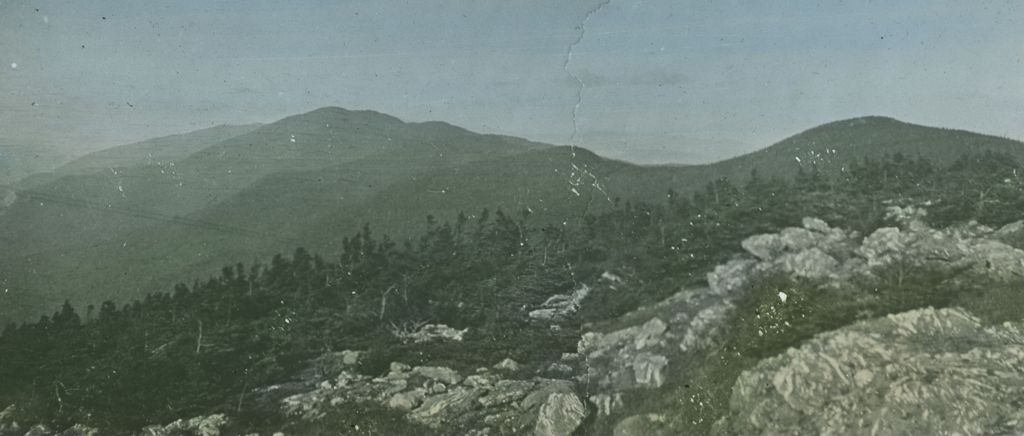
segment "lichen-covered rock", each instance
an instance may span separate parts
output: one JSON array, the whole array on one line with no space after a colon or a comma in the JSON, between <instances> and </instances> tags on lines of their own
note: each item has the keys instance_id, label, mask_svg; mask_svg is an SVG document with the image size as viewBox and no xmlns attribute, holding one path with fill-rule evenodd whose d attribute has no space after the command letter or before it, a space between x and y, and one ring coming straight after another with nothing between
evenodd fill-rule
<instances>
[{"instance_id":1,"label":"lichen-covered rock","mask_svg":"<svg viewBox=\"0 0 1024 436\"><path fill-rule=\"evenodd\" d=\"M732 295L745 286L747 278L751 275L758 263L757 261L749 259L735 259L724 264L716 266L711 272L707 274L707 279L710 290L716 294L723 296Z\"/></svg>"},{"instance_id":2,"label":"lichen-covered rock","mask_svg":"<svg viewBox=\"0 0 1024 436\"><path fill-rule=\"evenodd\" d=\"M787 246L777 234L762 234L752 236L743 240L740 244L744 250L761 260L769 260L781 255Z\"/></svg>"},{"instance_id":3,"label":"lichen-covered rock","mask_svg":"<svg viewBox=\"0 0 1024 436\"><path fill-rule=\"evenodd\" d=\"M884 228L866 238L858 253L867 259L869 266L889 265L898 262L920 265L945 266L952 269L966 269L971 272L999 279L1012 279L1024 276L1024 252L1007 243L1013 240L1011 235L1019 233L1019 229L1024 227L1023 223L1012 223L996 231L974 222L941 230L929 228L921 219L925 213L922 209L890 207L887 214L901 224L899 228Z\"/></svg>"},{"instance_id":4,"label":"lichen-covered rock","mask_svg":"<svg viewBox=\"0 0 1024 436\"><path fill-rule=\"evenodd\" d=\"M565 318L579 310L581 304L591 291L591 288L587 284L583 284L570 294L558 294L550 297L536 309L529 312L528 316L534 319L546 321L557 321Z\"/></svg>"},{"instance_id":5,"label":"lichen-covered rock","mask_svg":"<svg viewBox=\"0 0 1024 436\"><path fill-rule=\"evenodd\" d=\"M611 415L612 411L624 405L622 394L618 392L612 395L605 393L592 395L587 399L596 406L599 417L600 416L606 416Z\"/></svg>"},{"instance_id":6,"label":"lichen-covered rock","mask_svg":"<svg viewBox=\"0 0 1024 436\"><path fill-rule=\"evenodd\" d=\"M449 421L454 417L459 417L475 407L476 399L482 395L483 391L479 389L460 387L438 395L427 397L418 408L412 411L409 417L414 420L435 428Z\"/></svg>"},{"instance_id":7,"label":"lichen-covered rock","mask_svg":"<svg viewBox=\"0 0 1024 436\"><path fill-rule=\"evenodd\" d=\"M344 371L332 379L310 384L310 390L285 397L280 402L282 411L287 415L307 421L318 421L341 408L359 407L359 404L373 404L403 413L406 420L437 429L444 429L462 434L520 434L533 428L548 397L555 393L575 395L575 384L567 380L539 378L524 380L503 379L501 373L484 368L466 377L454 369L438 366L425 366L411 367L394 361L387 376L372 377ZM506 368L519 367L514 361L508 360L497 367Z\"/></svg>"},{"instance_id":8,"label":"lichen-covered rock","mask_svg":"<svg viewBox=\"0 0 1024 436\"><path fill-rule=\"evenodd\" d=\"M422 367L416 367L412 369L412 374L421 376L431 380L438 381L449 385L453 385L457 384L463 380L463 377L456 371L446 367L436 367L424 366Z\"/></svg>"},{"instance_id":9,"label":"lichen-covered rock","mask_svg":"<svg viewBox=\"0 0 1024 436\"><path fill-rule=\"evenodd\" d=\"M169 424L162 426L156 425L147 427L143 429L143 435L150 436L194 435L195 436L217 436L221 435L221 429L228 424L228 419L226 415L222 414L216 414L207 416L200 416L189 419L180 419Z\"/></svg>"},{"instance_id":10,"label":"lichen-covered rock","mask_svg":"<svg viewBox=\"0 0 1024 436\"><path fill-rule=\"evenodd\" d=\"M722 329L721 320L725 319L734 308L734 306L730 300L723 300L699 310L694 316L689 317L687 328L683 332L679 347L681 351L686 352L699 350L711 345L714 339L719 336Z\"/></svg>"},{"instance_id":11,"label":"lichen-covered rock","mask_svg":"<svg viewBox=\"0 0 1024 436\"><path fill-rule=\"evenodd\" d=\"M84 424L76 424L72 426L59 433L58 436L98 436L101 434L99 429L83 425Z\"/></svg>"},{"instance_id":12,"label":"lichen-covered rock","mask_svg":"<svg viewBox=\"0 0 1024 436\"><path fill-rule=\"evenodd\" d=\"M558 375L563 376L572 374L574 370L573 367L565 363L559 362L555 362L548 366L547 371L549 373Z\"/></svg>"},{"instance_id":13,"label":"lichen-covered rock","mask_svg":"<svg viewBox=\"0 0 1024 436\"><path fill-rule=\"evenodd\" d=\"M667 330L667 324L655 316L642 325L630 327L620 330L605 334L590 332L583 335L578 348L580 354L586 355L592 358L597 358L620 345L624 345L637 350L643 350L649 346L659 344L662 340L662 334Z\"/></svg>"},{"instance_id":14,"label":"lichen-covered rock","mask_svg":"<svg viewBox=\"0 0 1024 436\"><path fill-rule=\"evenodd\" d=\"M992 238L1009 245L1018 248L1024 247L1024 220L1020 220L1003 226L991 234Z\"/></svg>"},{"instance_id":15,"label":"lichen-covered rock","mask_svg":"<svg viewBox=\"0 0 1024 436\"><path fill-rule=\"evenodd\" d=\"M493 407L518 401L526 396L534 387L534 383L528 381L518 380L501 380L494 384L488 391L486 395L477 400L483 407Z\"/></svg>"},{"instance_id":16,"label":"lichen-covered rock","mask_svg":"<svg viewBox=\"0 0 1024 436\"><path fill-rule=\"evenodd\" d=\"M540 407L552 393L574 393L574 388L573 383L565 380L555 379L536 379L534 388L519 404L520 408L526 410L534 409Z\"/></svg>"},{"instance_id":17,"label":"lichen-covered rock","mask_svg":"<svg viewBox=\"0 0 1024 436\"><path fill-rule=\"evenodd\" d=\"M578 345L579 366L584 372L577 378L588 387L589 400L595 404L599 416L609 415L617 408L623 406L622 393L633 390L659 388L668 380L673 361L691 353L699 352L713 343L722 332L721 321L726 318L733 308L729 298L705 288L685 290L645 310L642 316L635 319L636 324L606 333L590 332L583 335Z\"/></svg>"},{"instance_id":18,"label":"lichen-covered rock","mask_svg":"<svg viewBox=\"0 0 1024 436\"><path fill-rule=\"evenodd\" d=\"M43 424L38 424L31 427L23 436L51 436L55 433L47 426Z\"/></svg>"},{"instance_id":19,"label":"lichen-covered rock","mask_svg":"<svg viewBox=\"0 0 1024 436\"><path fill-rule=\"evenodd\" d=\"M867 266L872 267L889 264L901 257L901 254L906 250L906 245L909 241L909 234L901 233L900 229L895 227L884 227L877 230L863 240L861 246L857 249L857 253L867 260Z\"/></svg>"},{"instance_id":20,"label":"lichen-covered rock","mask_svg":"<svg viewBox=\"0 0 1024 436\"><path fill-rule=\"evenodd\" d=\"M781 257L777 260L779 266L778 270L788 273L795 277L799 277L815 279L821 279L826 278L834 273L839 265L837 260L820 249L816 247L811 247L796 253L788 254Z\"/></svg>"},{"instance_id":21,"label":"lichen-covered rock","mask_svg":"<svg viewBox=\"0 0 1024 436\"><path fill-rule=\"evenodd\" d=\"M662 355L645 352L637 354L632 363L636 383L641 386L660 387L664 382L663 370L668 364L668 359Z\"/></svg>"},{"instance_id":22,"label":"lichen-covered rock","mask_svg":"<svg viewBox=\"0 0 1024 436\"><path fill-rule=\"evenodd\" d=\"M442 340L461 342L464 336L468 331L468 328L460 330L450 327L444 324L426 324L413 333L407 335L407 338L411 340L415 343L421 343Z\"/></svg>"},{"instance_id":23,"label":"lichen-covered rock","mask_svg":"<svg viewBox=\"0 0 1024 436\"><path fill-rule=\"evenodd\" d=\"M18 408L12 404L0 411L0 434L4 434L18 432L21 428L16 418Z\"/></svg>"},{"instance_id":24,"label":"lichen-covered rock","mask_svg":"<svg viewBox=\"0 0 1024 436\"><path fill-rule=\"evenodd\" d=\"M427 394L427 390L422 388L418 388L408 391L395 393L388 401L388 406L391 408L403 411L411 411L422 403Z\"/></svg>"},{"instance_id":25,"label":"lichen-covered rock","mask_svg":"<svg viewBox=\"0 0 1024 436\"><path fill-rule=\"evenodd\" d=\"M857 233L831 227L819 218L804 218L802 227L786 228L777 233L754 235L742 241L741 245L753 258L735 259L714 269L708 276L709 288L721 295L732 295L745 288L751 278L764 274L781 273L791 276L822 280L834 285L846 282L855 277L872 275L877 268L895 265L906 268L924 267L969 272L999 279L1024 278L1024 251L1004 242L1024 232L1024 223L1008 225L997 231L975 223L939 230L928 227L922 219L926 215L922 209L896 206L887 208L887 216L897 223L899 227L882 227L861 239Z\"/></svg>"},{"instance_id":26,"label":"lichen-covered rock","mask_svg":"<svg viewBox=\"0 0 1024 436\"><path fill-rule=\"evenodd\" d=\"M613 430L613 436L668 436L678 434L670 430L665 415L651 413L649 414L637 415L626 418L616 424Z\"/></svg>"},{"instance_id":27,"label":"lichen-covered rock","mask_svg":"<svg viewBox=\"0 0 1024 436\"><path fill-rule=\"evenodd\" d=\"M664 333L669 326L656 316L643 324L604 334L591 332L584 335L578 346L579 353L588 357L588 376L604 389L623 390L639 385L659 385L663 380L661 372L668 363L667 358L650 350L666 347Z\"/></svg>"},{"instance_id":28,"label":"lichen-covered rock","mask_svg":"<svg viewBox=\"0 0 1024 436\"><path fill-rule=\"evenodd\" d=\"M313 365L317 376L322 377L332 377L340 373L344 370L353 367L358 364L360 358L362 353L359 351L346 350L342 351L327 353L314 360Z\"/></svg>"},{"instance_id":29,"label":"lichen-covered rock","mask_svg":"<svg viewBox=\"0 0 1024 436\"><path fill-rule=\"evenodd\" d=\"M728 432L747 435L760 434L1018 434L1024 432L1024 408L1019 407L1024 398L1024 330L1014 323L985 328L977 319L960 309L936 309L927 308L857 323L835 331L821 334L802 346L761 362L741 375L734 386L726 428Z\"/></svg>"},{"instance_id":30,"label":"lichen-covered rock","mask_svg":"<svg viewBox=\"0 0 1024 436\"><path fill-rule=\"evenodd\" d=\"M494 369L505 371L514 372L520 370L520 364L514 360L510 358L505 358L500 362L494 365Z\"/></svg>"},{"instance_id":31,"label":"lichen-covered rock","mask_svg":"<svg viewBox=\"0 0 1024 436\"><path fill-rule=\"evenodd\" d=\"M574 393L555 392L550 394L541 407L538 415L534 431L534 436L569 436L579 427L586 415L586 409L583 403Z\"/></svg>"}]
</instances>

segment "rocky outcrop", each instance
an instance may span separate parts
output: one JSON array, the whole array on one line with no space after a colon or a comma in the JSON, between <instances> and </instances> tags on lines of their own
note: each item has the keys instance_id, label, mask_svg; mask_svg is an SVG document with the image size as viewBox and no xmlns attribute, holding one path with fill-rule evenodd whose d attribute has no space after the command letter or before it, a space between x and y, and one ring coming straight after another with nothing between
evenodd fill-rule
<instances>
[{"instance_id":1,"label":"rocky outcrop","mask_svg":"<svg viewBox=\"0 0 1024 436\"><path fill-rule=\"evenodd\" d=\"M16 417L19 413L18 408L14 405L9 405L0 412L0 435L7 436L95 436L102 434L99 430L95 428L80 424L75 424L66 428L62 431L54 429L44 424L37 424L25 429L18 423Z\"/></svg>"},{"instance_id":2,"label":"rocky outcrop","mask_svg":"<svg viewBox=\"0 0 1024 436\"><path fill-rule=\"evenodd\" d=\"M739 377L733 389L729 421L723 427L736 434L882 434L886 435L949 434L1024 434L1024 330L1016 323L986 328L974 317L960 309L936 309L926 308L857 323L835 331L821 334L802 346L762 362Z\"/></svg>"},{"instance_id":3,"label":"rocky outcrop","mask_svg":"<svg viewBox=\"0 0 1024 436\"><path fill-rule=\"evenodd\" d=\"M359 351L347 350L342 350L344 351L325 353L313 361L312 368L315 374L309 376L319 378L332 375L339 373L347 368L356 366L363 354Z\"/></svg>"},{"instance_id":4,"label":"rocky outcrop","mask_svg":"<svg viewBox=\"0 0 1024 436\"><path fill-rule=\"evenodd\" d=\"M634 390L657 389L665 383L672 365L681 355L700 351L712 343L719 334L722 327L718 321L733 307L730 300L707 289L689 289L645 310L645 321L623 328L605 333L599 332L588 332L583 335L578 345L578 354L583 370L579 380L589 387L589 400L595 407L599 416L607 416L623 405L623 393Z\"/></svg>"},{"instance_id":5,"label":"rocky outcrop","mask_svg":"<svg viewBox=\"0 0 1024 436\"><path fill-rule=\"evenodd\" d=\"M23 436L50 436L56 433L48 426L44 424L38 424L31 427Z\"/></svg>"},{"instance_id":6,"label":"rocky outcrop","mask_svg":"<svg viewBox=\"0 0 1024 436\"><path fill-rule=\"evenodd\" d=\"M506 358L501 361L493 366L494 369L502 371L515 372L519 370L521 366L518 362L510 358Z\"/></svg>"},{"instance_id":7,"label":"rocky outcrop","mask_svg":"<svg viewBox=\"0 0 1024 436\"><path fill-rule=\"evenodd\" d=\"M900 265L941 267L953 269L961 268L971 272L999 279L1012 279L1024 277L1024 252L1000 240L1015 232L1015 228L1021 227L1021 223L1013 223L996 230L975 223L939 230L929 228L919 219L925 213L919 209L891 207L888 214L900 224L900 228L890 227L879 229L864 239L856 251L857 255L863 258L868 268L898 264Z\"/></svg>"},{"instance_id":8,"label":"rocky outcrop","mask_svg":"<svg viewBox=\"0 0 1024 436\"><path fill-rule=\"evenodd\" d=\"M408 420L436 429L462 428L475 430L479 434L515 434L533 428L536 434L551 435L570 435L580 424L586 415L586 409L575 392L574 383L566 380L535 378L526 380L504 379L500 373L483 368L467 376L447 367L427 366L412 367L396 362L391 364L391 370L384 377L370 377L345 370L332 379L321 382L316 389L287 397L281 403L286 414L308 420L322 419L331 408L354 403L369 402L403 412ZM507 368L512 364L504 362L498 367Z\"/></svg>"},{"instance_id":9,"label":"rocky outcrop","mask_svg":"<svg viewBox=\"0 0 1024 436\"><path fill-rule=\"evenodd\" d=\"M537 418L534 432L534 436L570 436L582 422L586 415L586 407L575 394L569 393L556 392L549 395L540 408Z\"/></svg>"},{"instance_id":10,"label":"rocky outcrop","mask_svg":"<svg viewBox=\"0 0 1024 436\"><path fill-rule=\"evenodd\" d=\"M612 436L669 436L674 435L678 432L671 431L667 424L667 418L663 415L651 413L647 414L631 416L619 422L613 429Z\"/></svg>"},{"instance_id":11,"label":"rocky outcrop","mask_svg":"<svg viewBox=\"0 0 1024 436\"><path fill-rule=\"evenodd\" d=\"M141 434L147 436L169 436L185 434L199 436L218 436L222 434L220 430L228 424L228 418L223 414L215 414L207 416L200 416L185 420L181 419L166 425L161 426L157 425L144 428Z\"/></svg>"},{"instance_id":12,"label":"rocky outcrop","mask_svg":"<svg viewBox=\"0 0 1024 436\"><path fill-rule=\"evenodd\" d=\"M1000 240L1024 231L1024 224L1013 224L997 231L974 223L938 231L923 224L924 210L913 208L890 207L889 218L898 225L879 229L864 237L855 232L834 228L817 218L804 218L800 227L787 228L775 233L751 236L740 243L746 254L717 267L707 275L708 289L685 290L654 306L641 309L622 318L619 330L585 333L578 346L578 353L586 364L581 380L590 386L589 401L594 404L599 416L607 416L623 405L626 391L641 389L657 389L671 376L674 365L691 358L696 358L716 342L726 327L723 323L735 309L734 302L760 277L780 275L813 281L823 288L851 286L858 277L872 277L885 267L926 268L959 272L968 281L973 273L996 279L1024 276L1024 252ZM639 415L629 422L622 421L623 429L636 427L647 418ZM784 305L788 295L780 291L779 298Z\"/></svg>"},{"instance_id":13,"label":"rocky outcrop","mask_svg":"<svg viewBox=\"0 0 1024 436\"><path fill-rule=\"evenodd\" d=\"M101 435L100 429L98 429L80 424L75 424L57 435L59 436L97 436Z\"/></svg>"},{"instance_id":14,"label":"rocky outcrop","mask_svg":"<svg viewBox=\"0 0 1024 436\"><path fill-rule=\"evenodd\" d=\"M468 328L460 330L448 326L444 324L426 324L416 332L409 335L409 339L416 343L421 343L442 340L461 342L464 336L468 331Z\"/></svg>"},{"instance_id":15,"label":"rocky outcrop","mask_svg":"<svg viewBox=\"0 0 1024 436\"><path fill-rule=\"evenodd\" d=\"M397 324L391 324L391 333L397 338L407 343L422 343L436 341L450 341L461 342L469 329L456 329L444 324L430 324L423 322L409 322L411 323Z\"/></svg>"},{"instance_id":16,"label":"rocky outcrop","mask_svg":"<svg viewBox=\"0 0 1024 436\"><path fill-rule=\"evenodd\" d=\"M547 321L556 321L564 319L578 311L581 304L591 291L591 288L584 283L570 294L557 294L550 297L536 309L529 312L528 316L533 319Z\"/></svg>"},{"instance_id":17,"label":"rocky outcrop","mask_svg":"<svg viewBox=\"0 0 1024 436\"><path fill-rule=\"evenodd\" d=\"M719 294L728 295L745 286L749 279L765 273L780 273L834 283L843 283L854 277L871 275L877 268L893 266L909 268L933 268L978 274L997 279L1012 279L1024 277L1024 252L1005 242L1020 233L1023 223L1012 223L998 230L975 224L969 224L939 230L928 227L922 219L926 215L922 209L910 207L890 207L887 211L889 218L897 223L898 227L883 227L862 238L857 233L829 227L827 223L815 218L804 218L802 228L787 228L776 234L754 235L744 240L741 245L752 258L737 259L717 267L708 277L710 289Z\"/></svg>"},{"instance_id":18,"label":"rocky outcrop","mask_svg":"<svg viewBox=\"0 0 1024 436\"><path fill-rule=\"evenodd\" d=\"M0 435L12 434L21 431L21 426L18 421L17 416L17 407L12 404L4 408L0 413Z\"/></svg>"}]
</instances>

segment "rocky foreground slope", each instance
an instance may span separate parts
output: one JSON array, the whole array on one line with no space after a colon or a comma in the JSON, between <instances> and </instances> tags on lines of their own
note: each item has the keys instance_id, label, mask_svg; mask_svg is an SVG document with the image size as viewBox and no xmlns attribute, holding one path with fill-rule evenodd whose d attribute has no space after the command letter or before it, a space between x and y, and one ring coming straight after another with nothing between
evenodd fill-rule
<instances>
[{"instance_id":1,"label":"rocky foreground slope","mask_svg":"<svg viewBox=\"0 0 1024 436\"><path fill-rule=\"evenodd\" d=\"M753 369L742 374L733 389L728 432L740 434L784 434L885 435L1024 434L1024 331L1019 323L986 327L976 318L961 309L937 309L926 308L861 322L839 330L822 334L800 347L760 363Z\"/></svg>"},{"instance_id":2,"label":"rocky foreground slope","mask_svg":"<svg viewBox=\"0 0 1024 436\"><path fill-rule=\"evenodd\" d=\"M747 238L741 243L745 253L708 273L708 287L684 290L655 305L641 309L581 335L576 353L566 353L557 362L516 362L507 360L469 372L441 366L412 366L393 361L387 374L372 376L357 372L361 351L330 353L317 361L302 382L259 388L252 393L293 419L314 422L361 404L385 410L421 428L443 434L528 434L548 436L580 434L649 435L679 434L678 417L704 405L699 394L679 396L692 374L688 372L734 329L741 301L756 292L770 292L771 310L802 304L784 288L764 290L762 278L780 276L815 285L814 292L873 297L870 291L853 289L887 273L899 286L912 270L940 274L953 284L1020 283L1024 273L1024 252L1009 244L1024 235L1024 224L1018 222L997 230L974 224L936 230L924 224L922 209L893 207L888 212L896 226L881 228L866 236L832 227L820 219L804 218L802 226ZM865 313L858 322L818 335L744 369L735 380L720 380L732 387L727 409L707 425L716 434L983 434L1024 432L1024 327L1016 322L990 326L961 307L934 309L924 304L901 313ZM569 328L573 313L595 292L625 292L630 283L608 272L598 285L581 285L571 294L553 298L538 307L524 308L524 314L547 329ZM146 428L143 435L221 434L230 416L209 415ZM464 331L430 324L413 333L415 341L461 341ZM0 434L53 435L49 429L16 427L9 410L0 414ZM98 434L93 430L76 426L60 435Z\"/></svg>"}]
</instances>

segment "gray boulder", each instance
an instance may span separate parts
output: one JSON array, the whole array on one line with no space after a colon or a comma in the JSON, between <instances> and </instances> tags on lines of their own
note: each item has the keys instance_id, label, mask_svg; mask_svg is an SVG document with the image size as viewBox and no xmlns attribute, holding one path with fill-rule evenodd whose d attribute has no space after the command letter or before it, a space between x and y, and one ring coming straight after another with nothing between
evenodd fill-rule
<instances>
[{"instance_id":1,"label":"gray boulder","mask_svg":"<svg viewBox=\"0 0 1024 436\"><path fill-rule=\"evenodd\" d=\"M857 323L832 332L821 334L800 347L764 361L740 376L733 389L726 432L748 435L763 434L878 434L897 435L942 434L1019 434L1024 432L1024 408L1018 407L1024 396L1024 330L1017 324L988 327L961 309L934 309L928 308Z\"/></svg>"},{"instance_id":2,"label":"gray boulder","mask_svg":"<svg viewBox=\"0 0 1024 436\"><path fill-rule=\"evenodd\" d=\"M485 368L467 377L450 368L435 366L410 367L393 361L389 373L382 377L372 377L344 371L331 380L323 381L311 390L284 397L279 405L285 414L307 421L320 421L330 413L338 413L340 408L362 403L376 404L404 413L405 419L436 429L472 430L476 434L520 434L535 427L539 415L552 393L574 395L575 383L566 380L537 378L526 380L503 380L501 374ZM547 407L549 421L559 428L572 419L559 417L557 411L572 409ZM508 358L501 367L519 366ZM155 436L169 427L153 427Z\"/></svg>"},{"instance_id":3,"label":"gray boulder","mask_svg":"<svg viewBox=\"0 0 1024 436\"><path fill-rule=\"evenodd\" d=\"M55 433L47 426L43 424L38 424L31 427L23 436L53 436Z\"/></svg>"},{"instance_id":4,"label":"gray boulder","mask_svg":"<svg viewBox=\"0 0 1024 436\"><path fill-rule=\"evenodd\" d=\"M222 428L228 424L228 418L223 414L214 414L206 416L199 416L189 419L180 419L169 424L162 426L156 425L147 427L143 429L143 435L150 436L168 436L185 434L199 436L220 436Z\"/></svg>"},{"instance_id":5,"label":"gray boulder","mask_svg":"<svg viewBox=\"0 0 1024 436\"><path fill-rule=\"evenodd\" d=\"M89 427L82 424L76 424L61 432L58 436L98 436L101 434L99 430L95 428Z\"/></svg>"},{"instance_id":6,"label":"gray boulder","mask_svg":"<svg viewBox=\"0 0 1024 436\"><path fill-rule=\"evenodd\" d=\"M326 353L315 359L314 363L315 375L319 377L333 377L345 370L357 365L362 354L360 351L345 350L343 351Z\"/></svg>"},{"instance_id":7,"label":"gray boulder","mask_svg":"<svg viewBox=\"0 0 1024 436\"><path fill-rule=\"evenodd\" d=\"M395 393L388 401L388 406L391 408L403 411L410 411L421 405L427 394L427 390L422 388L418 388L412 390Z\"/></svg>"},{"instance_id":8,"label":"gray boulder","mask_svg":"<svg viewBox=\"0 0 1024 436\"><path fill-rule=\"evenodd\" d=\"M789 252L798 252L818 245L825 238L821 234L804 228L794 227L790 227L782 230L778 236L785 250Z\"/></svg>"},{"instance_id":9,"label":"gray boulder","mask_svg":"<svg viewBox=\"0 0 1024 436\"><path fill-rule=\"evenodd\" d=\"M534 431L534 436L569 436L579 427L586 415L586 409L579 397L572 393L556 392L549 395L539 410Z\"/></svg>"},{"instance_id":10,"label":"gray boulder","mask_svg":"<svg viewBox=\"0 0 1024 436\"><path fill-rule=\"evenodd\" d=\"M505 358L500 362L494 365L493 368L498 370L512 372L518 371L520 368L520 364L514 360L510 358Z\"/></svg>"},{"instance_id":11,"label":"gray boulder","mask_svg":"<svg viewBox=\"0 0 1024 436\"><path fill-rule=\"evenodd\" d=\"M668 359L662 355L645 352L637 354L632 363L636 383L641 386L660 387L664 382L663 370L669 363Z\"/></svg>"},{"instance_id":12,"label":"gray boulder","mask_svg":"<svg viewBox=\"0 0 1024 436\"><path fill-rule=\"evenodd\" d=\"M22 428L16 420L17 408L14 404L8 406L0 412L0 434L3 434L11 432L17 432Z\"/></svg>"},{"instance_id":13,"label":"gray boulder","mask_svg":"<svg viewBox=\"0 0 1024 436\"><path fill-rule=\"evenodd\" d=\"M412 367L406 364L399 362L391 362L389 366L389 377L395 377L393 378L403 377L407 377L406 374L412 370Z\"/></svg>"},{"instance_id":14,"label":"gray boulder","mask_svg":"<svg viewBox=\"0 0 1024 436\"><path fill-rule=\"evenodd\" d=\"M468 328L460 330L450 327L444 324L426 324L414 332L407 335L406 337L416 343L421 343L442 340L461 342L464 336L468 331Z\"/></svg>"},{"instance_id":15,"label":"gray boulder","mask_svg":"<svg viewBox=\"0 0 1024 436\"><path fill-rule=\"evenodd\" d=\"M483 407L492 407L512 403L520 400L527 396L535 386L532 382L520 380L501 380L494 384L486 395L477 400Z\"/></svg>"},{"instance_id":16,"label":"gray boulder","mask_svg":"<svg viewBox=\"0 0 1024 436\"><path fill-rule=\"evenodd\" d=\"M651 414L636 415L626 418L616 424L613 430L613 436L669 436L677 433L670 430L665 415L649 413Z\"/></svg>"},{"instance_id":17,"label":"gray boulder","mask_svg":"<svg viewBox=\"0 0 1024 436\"><path fill-rule=\"evenodd\" d=\"M747 278L751 276L753 272L758 265L757 261L749 259L736 259L715 267L712 271L707 274L707 279L710 290L716 294L722 296L734 295L745 286L747 282Z\"/></svg>"},{"instance_id":18,"label":"gray boulder","mask_svg":"<svg viewBox=\"0 0 1024 436\"><path fill-rule=\"evenodd\" d=\"M775 268L797 277L816 279L824 279L835 273L839 265L837 260L820 249L816 247L811 247L797 253L787 254L778 259L779 267Z\"/></svg>"},{"instance_id":19,"label":"gray boulder","mask_svg":"<svg viewBox=\"0 0 1024 436\"><path fill-rule=\"evenodd\" d=\"M420 406L409 414L410 419L417 421L433 428L437 428L444 424L460 417L475 407L476 399L480 397L483 393L480 389L459 387L438 395L427 397Z\"/></svg>"},{"instance_id":20,"label":"gray boulder","mask_svg":"<svg viewBox=\"0 0 1024 436\"><path fill-rule=\"evenodd\" d=\"M463 380L463 377L456 371L446 367L436 367L424 366L422 367L416 367L412 369L412 374L421 376L428 379L438 381L449 385L453 385L457 384Z\"/></svg>"},{"instance_id":21,"label":"gray boulder","mask_svg":"<svg viewBox=\"0 0 1024 436\"><path fill-rule=\"evenodd\" d=\"M591 292L591 288L587 284L583 284L570 294L557 294L550 297L536 309L529 312L528 316L533 319L547 321L556 321L561 320L573 314L579 310L581 304Z\"/></svg>"},{"instance_id":22,"label":"gray boulder","mask_svg":"<svg viewBox=\"0 0 1024 436\"><path fill-rule=\"evenodd\" d=\"M1024 220L1021 220L1008 224L993 232L992 238L1017 248L1021 248L1024 247Z\"/></svg>"},{"instance_id":23,"label":"gray boulder","mask_svg":"<svg viewBox=\"0 0 1024 436\"><path fill-rule=\"evenodd\" d=\"M741 243L742 248L749 253L760 260L769 260L781 255L787 246L777 234L762 234L752 236L743 240Z\"/></svg>"}]
</instances>

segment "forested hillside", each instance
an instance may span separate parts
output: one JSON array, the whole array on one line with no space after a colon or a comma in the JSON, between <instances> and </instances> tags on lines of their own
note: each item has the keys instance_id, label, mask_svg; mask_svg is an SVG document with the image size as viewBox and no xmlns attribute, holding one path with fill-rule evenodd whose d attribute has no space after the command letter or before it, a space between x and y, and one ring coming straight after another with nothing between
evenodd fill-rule
<instances>
[{"instance_id":1,"label":"forested hillside","mask_svg":"<svg viewBox=\"0 0 1024 436\"><path fill-rule=\"evenodd\" d=\"M369 376L380 376L396 363L441 366L469 373L508 358L520 362L519 375L541 374L565 353L575 353L583 331L607 331L623 321L618 317L663 300L684 288L706 285L705 274L737 253L744 238L797 225L808 215L865 235L887 224L885 209L896 204L927 209L928 224L938 228L971 221L995 227L1019 219L1024 206L1024 179L1013 156L983 152L937 163L922 157L899 154L850 162L842 171L825 172L805 165L792 180L765 176L754 167L740 184L723 177L688 195L666 188L663 202L642 202L614 197L606 211L594 210L564 224L536 220L531 210L465 210L451 221L425 216L423 233L405 243L376 230L372 221L356 233L335 236L338 252L311 253L302 247L261 264L239 259L208 280L190 281L127 304L94 300L84 312L67 303L53 314L30 323L8 325L0 341L0 409L15 404L4 416L26 425L42 423L59 430L78 423L102 429L104 434L137 432L145 425L222 412L227 418L226 433L351 434L446 433L371 403L352 403L312 420L283 413L268 386L300 385L319 356L342 350L365 350L354 371ZM715 359L693 360L685 373L671 373L672 392L679 395L693 384L702 406L677 402L676 396L627 405L633 412L660 401L675 403L674 431L705 433L727 412L729 389L740 372L813 336L853 321L841 294L793 294L794 301L810 301L814 309L784 319L798 334L757 341L761 311L773 293L741 295L725 344L736 357L725 365ZM899 294L902 285L877 291L890 296L870 303L875 316L924 307L963 306L970 291L976 315L1001 322L1020 318L997 308L1024 303L1022 296L961 288L938 294L922 286L913 294ZM530 313L558 294L565 294L609 279L618 285L597 287L559 322L540 322ZM413 342L402 334L429 323L466 331L459 341ZM578 430L586 434L609 433L608 421L589 418ZM445 431L464 432L472 428L449 428Z\"/></svg>"},{"instance_id":2,"label":"forested hillside","mask_svg":"<svg viewBox=\"0 0 1024 436\"><path fill-rule=\"evenodd\" d=\"M669 189L688 197L721 177L743 186L755 169L759 177L791 179L799 172L842 173L864 158L879 159L887 153L926 157L938 165L950 164L963 152L993 151L1019 158L1024 147L1017 141L961 131L919 126L881 117L856 118L818 126L754 153L707 165L673 166L641 166L603 158L582 147L557 147L504 136L478 134L442 122L408 123L381 113L329 107L258 126L220 127L141 143L97 153L24 187L0 194L0 238L8 249L0 257L0 285L9 291L0 296L0 320L31 320L67 299L80 312L91 302L112 299L119 304L169 288L184 278L203 277L218 271L223 263L267 261L275 254L301 245L314 252L331 253L341 249L337 238L324 238L324 234L348 234L366 222L397 240L415 237L427 229L421 217L432 214L441 221L454 221L459 210L473 217L480 209L530 210L535 226L581 220L586 213L600 214L614 208L614 200L660 204Z\"/></svg>"}]
</instances>

